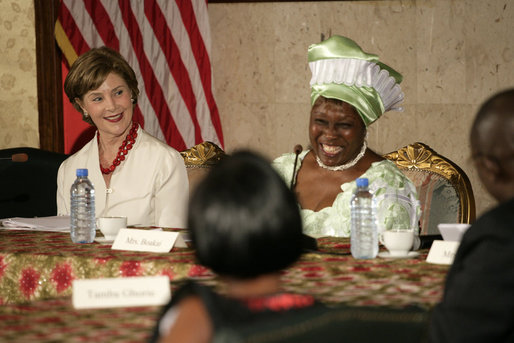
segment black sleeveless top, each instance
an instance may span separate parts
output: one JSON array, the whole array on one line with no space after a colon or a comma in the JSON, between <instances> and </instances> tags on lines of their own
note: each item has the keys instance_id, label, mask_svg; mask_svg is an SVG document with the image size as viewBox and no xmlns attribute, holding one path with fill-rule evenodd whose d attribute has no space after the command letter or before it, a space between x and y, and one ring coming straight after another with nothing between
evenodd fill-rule
<instances>
[{"instance_id":1,"label":"black sleeveless top","mask_svg":"<svg viewBox=\"0 0 514 343\"><path fill-rule=\"evenodd\" d=\"M290 293L279 293L266 296L252 297L244 299L239 299L232 298L218 294L210 287L202 285L193 281L188 281L174 293L171 301L164 307L154 331L150 342L157 342L159 337L159 325L160 321L166 312L178 304L181 300L191 296L198 296L205 306L213 326L213 333L223 329L255 322L262 320L273 320L276 316L277 320L286 314L313 307L325 307L310 295L306 295Z\"/></svg>"}]
</instances>

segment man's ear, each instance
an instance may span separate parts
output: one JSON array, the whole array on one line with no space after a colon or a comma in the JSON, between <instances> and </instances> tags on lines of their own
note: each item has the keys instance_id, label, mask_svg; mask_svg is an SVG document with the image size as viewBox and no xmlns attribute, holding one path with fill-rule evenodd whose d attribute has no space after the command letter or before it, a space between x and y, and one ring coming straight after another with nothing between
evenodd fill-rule
<instances>
[{"instance_id":1,"label":"man's ear","mask_svg":"<svg viewBox=\"0 0 514 343\"><path fill-rule=\"evenodd\" d=\"M487 177L492 181L497 181L500 177L501 179L501 167L496 159L488 156L483 156L480 160L481 167L483 171L483 175Z\"/></svg>"}]
</instances>

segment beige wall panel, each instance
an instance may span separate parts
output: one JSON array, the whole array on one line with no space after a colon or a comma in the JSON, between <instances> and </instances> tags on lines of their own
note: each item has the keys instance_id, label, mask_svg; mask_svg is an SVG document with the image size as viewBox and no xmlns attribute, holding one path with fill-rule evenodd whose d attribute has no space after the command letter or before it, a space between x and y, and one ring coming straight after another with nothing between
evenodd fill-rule
<instances>
[{"instance_id":1,"label":"beige wall panel","mask_svg":"<svg viewBox=\"0 0 514 343\"><path fill-rule=\"evenodd\" d=\"M418 7L416 16L417 22L416 28L417 36L417 103L424 104L453 104L463 102L466 94L465 79L465 49L464 36L465 22L470 19L465 16L465 2L460 0L431 0Z\"/></svg>"},{"instance_id":2,"label":"beige wall panel","mask_svg":"<svg viewBox=\"0 0 514 343\"><path fill-rule=\"evenodd\" d=\"M320 40L321 24L318 18L318 8L308 4L300 3L273 4L274 32L275 36L269 42L273 44L275 61L274 67L275 83L274 89L275 89L276 102L284 104L297 103L306 105L305 109L308 113L297 113L297 116L291 119L298 120L301 118L308 118L310 96L308 83L310 78L310 71L307 64L306 45L305 41L315 42ZM293 148L288 146L286 152Z\"/></svg>"},{"instance_id":3,"label":"beige wall panel","mask_svg":"<svg viewBox=\"0 0 514 343\"><path fill-rule=\"evenodd\" d=\"M217 102L222 105L231 101L250 103L264 102L269 104L273 102L274 81L272 70L275 62L273 54L273 45L267 42L273 35L273 20L268 14L273 6L269 4L256 5L252 4L234 4L229 7L220 7L218 11L210 11L209 14L212 31L212 55ZM214 7L213 3L209 7Z\"/></svg>"},{"instance_id":4,"label":"beige wall panel","mask_svg":"<svg viewBox=\"0 0 514 343\"><path fill-rule=\"evenodd\" d=\"M34 9L33 1L28 0L22 1L0 1L0 141L0 148L23 146L38 147L39 143L37 93L37 75L35 51Z\"/></svg>"},{"instance_id":5,"label":"beige wall panel","mask_svg":"<svg viewBox=\"0 0 514 343\"><path fill-rule=\"evenodd\" d=\"M466 0L465 41L466 50L465 57L465 71L466 79L464 85L466 92L465 102L479 105L485 97L501 89L514 86L514 2L507 0L483 1Z\"/></svg>"}]
</instances>

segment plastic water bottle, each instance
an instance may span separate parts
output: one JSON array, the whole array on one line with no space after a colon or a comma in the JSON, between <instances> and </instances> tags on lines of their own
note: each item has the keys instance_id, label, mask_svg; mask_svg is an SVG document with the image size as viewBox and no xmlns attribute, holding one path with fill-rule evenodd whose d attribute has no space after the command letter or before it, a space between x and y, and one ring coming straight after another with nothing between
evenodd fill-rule
<instances>
[{"instance_id":1,"label":"plastic water bottle","mask_svg":"<svg viewBox=\"0 0 514 343\"><path fill-rule=\"evenodd\" d=\"M77 169L76 174L77 178L74 182L70 190L71 198L71 240L75 243L93 243L96 233L95 206L95 193L94 186L88 178L88 169Z\"/></svg>"},{"instance_id":2,"label":"plastic water bottle","mask_svg":"<svg viewBox=\"0 0 514 343\"><path fill-rule=\"evenodd\" d=\"M357 259L371 259L376 257L378 252L378 238L376 216L376 208L375 201L372 194L368 190L368 178L359 178L356 180L357 188L351 199L351 252L353 257Z\"/></svg>"}]
</instances>

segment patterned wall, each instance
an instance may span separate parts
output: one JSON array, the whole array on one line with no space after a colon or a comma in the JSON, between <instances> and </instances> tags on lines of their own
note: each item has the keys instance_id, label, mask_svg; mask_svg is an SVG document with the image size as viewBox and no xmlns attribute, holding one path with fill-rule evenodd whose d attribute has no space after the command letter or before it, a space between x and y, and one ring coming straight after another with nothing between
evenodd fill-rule
<instances>
[{"instance_id":1,"label":"patterned wall","mask_svg":"<svg viewBox=\"0 0 514 343\"><path fill-rule=\"evenodd\" d=\"M34 12L33 0L13 1L2 0L0 4L0 142L0 148L23 146L39 147L37 92L37 75L35 51Z\"/></svg>"}]
</instances>

